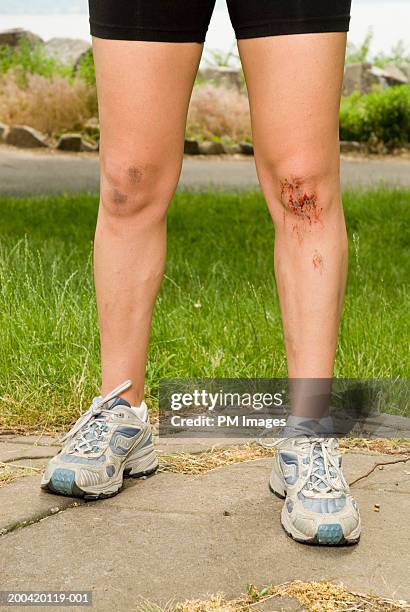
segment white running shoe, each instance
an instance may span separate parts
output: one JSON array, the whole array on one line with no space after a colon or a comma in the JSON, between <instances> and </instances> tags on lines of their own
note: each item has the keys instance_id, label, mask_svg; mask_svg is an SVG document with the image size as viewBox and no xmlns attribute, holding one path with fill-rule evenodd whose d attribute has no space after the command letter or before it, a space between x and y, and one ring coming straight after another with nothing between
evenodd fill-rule
<instances>
[{"instance_id":1,"label":"white running shoe","mask_svg":"<svg viewBox=\"0 0 410 612\"><path fill-rule=\"evenodd\" d=\"M281 498L286 498L281 515L282 526L291 537L299 542L323 545L340 545L357 543L360 537L361 525L359 511L356 503L349 491L349 487L343 475L341 467L341 456L338 450L338 441L334 438L313 438L306 436L285 438L276 444L277 450L270 480L270 490Z\"/></svg>"},{"instance_id":2,"label":"white running shoe","mask_svg":"<svg viewBox=\"0 0 410 612\"><path fill-rule=\"evenodd\" d=\"M124 475L135 477L145 476L155 472L158 466L158 461L154 450L151 427L149 421L147 408L144 402L138 407L133 407L125 400L118 395L132 385L131 381L127 381L104 397L95 397L88 411L81 416L73 427L61 440L65 444L61 451L50 461L42 477L41 487L54 493L92 500L113 496L121 490Z\"/></svg>"}]
</instances>

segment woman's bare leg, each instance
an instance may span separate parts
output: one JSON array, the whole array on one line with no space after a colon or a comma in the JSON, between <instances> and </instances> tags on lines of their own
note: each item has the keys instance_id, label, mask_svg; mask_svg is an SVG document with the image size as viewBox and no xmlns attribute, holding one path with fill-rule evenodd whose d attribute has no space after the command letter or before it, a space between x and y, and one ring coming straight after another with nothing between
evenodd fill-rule
<instances>
[{"instance_id":1,"label":"woman's bare leg","mask_svg":"<svg viewBox=\"0 0 410 612\"><path fill-rule=\"evenodd\" d=\"M135 384L121 395L135 405L143 399L146 358L152 311L163 273L166 248L166 211L177 184L182 164L185 124L189 101L203 46L196 43L173 43L105 40L93 37L93 48L96 71L101 135L100 148L101 193L95 240L95 280L100 329L102 368L102 394L106 393L129 377Z\"/></svg>"},{"instance_id":2,"label":"woman's bare leg","mask_svg":"<svg viewBox=\"0 0 410 612\"><path fill-rule=\"evenodd\" d=\"M289 378L328 378L332 377L347 270L347 240L340 192L339 169L338 115L344 60L346 36L343 32L281 36L239 41L239 48L249 91L256 165L261 186L267 201L275 227L275 272L281 307L288 363ZM293 406L296 415L299 407Z\"/></svg>"}]
</instances>

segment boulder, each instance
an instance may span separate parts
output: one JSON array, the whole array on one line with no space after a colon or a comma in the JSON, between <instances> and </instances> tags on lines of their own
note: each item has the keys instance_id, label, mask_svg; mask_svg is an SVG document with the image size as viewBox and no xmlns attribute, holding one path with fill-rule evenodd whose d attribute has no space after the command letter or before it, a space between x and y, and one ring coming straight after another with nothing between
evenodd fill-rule
<instances>
[{"instance_id":1,"label":"boulder","mask_svg":"<svg viewBox=\"0 0 410 612\"><path fill-rule=\"evenodd\" d=\"M8 127L6 124L0 123L0 142L4 142L9 128Z\"/></svg>"},{"instance_id":2,"label":"boulder","mask_svg":"<svg viewBox=\"0 0 410 612\"><path fill-rule=\"evenodd\" d=\"M197 155L200 153L198 141L192 140L185 140L184 147L184 154L189 155Z\"/></svg>"},{"instance_id":3,"label":"boulder","mask_svg":"<svg viewBox=\"0 0 410 612\"><path fill-rule=\"evenodd\" d=\"M240 142L239 145L240 153L244 155L253 155L254 153L253 145L250 143L244 142Z\"/></svg>"},{"instance_id":4,"label":"boulder","mask_svg":"<svg viewBox=\"0 0 410 612\"><path fill-rule=\"evenodd\" d=\"M341 141L340 144L340 152L343 153L365 153L366 151L366 147L365 143L357 142L359 141Z\"/></svg>"},{"instance_id":5,"label":"boulder","mask_svg":"<svg viewBox=\"0 0 410 612\"><path fill-rule=\"evenodd\" d=\"M199 144L199 150L200 154L207 155L219 155L227 153L224 146L221 142L210 141L212 142L204 142Z\"/></svg>"},{"instance_id":6,"label":"boulder","mask_svg":"<svg viewBox=\"0 0 410 612\"><path fill-rule=\"evenodd\" d=\"M61 63L67 65L76 65L85 52L89 50L91 46L87 41L79 39L69 38L58 38L56 37L51 39L44 44L44 49L47 55Z\"/></svg>"},{"instance_id":7,"label":"boulder","mask_svg":"<svg viewBox=\"0 0 410 612\"><path fill-rule=\"evenodd\" d=\"M59 140L56 147L59 150L65 151L78 152L82 150L82 138L81 134L75 133L68 133L62 135Z\"/></svg>"},{"instance_id":8,"label":"boulder","mask_svg":"<svg viewBox=\"0 0 410 612\"><path fill-rule=\"evenodd\" d=\"M407 80L407 82L410 82L410 63L407 63L400 65L400 67L399 67L402 73L406 76Z\"/></svg>"},{"instance_id":9,"label":"boulder","mask_svg":"<svg viewBox=\"0 0 410 612\"><path fill-rule=\"evenodd\" d=\"M408 75L400 68L394 64L386 64L383 69L384 77L389 85L406 84L409 80Z\"/></svg>"},{"instance_id":10,"label":"boulder","mask_svg":"<svg viewBox=\"0 0 410 612\"><path fill-rule=\"evenodd\" d=\"M22 148L39 148L48 146L47 142L46 135L28 126L15 125L10 127L6 134L4 140L7 144Z\"/></svg>"},{"instance_id":11,"label":"boulder","mask_svg":"<svg viewBox=\"0 0 410 612\"><path fill-rule=\"evenodd\" d=\"M92 143L88 141L84 140L82 140L81 151L86 152L98 152L99 150L99 143Z\"/></svg>"},{"instance_id":12,"label":"boulder","mask_svg":"<svg viewBox=\"0 0 410 612\"><path fill-rule=\"evenodd\" d=\"M5 30L0 33L0 46L9 46L14 47L18 45L21 38L27 39L31 45L35 45L44 41L37 35L27 30L20 28L12 28L14 29Z\"/></svg>"},{"instance_id":13,"label":"boulder","mask_svg":"<svg viewBox=\"0 0 410 612\"><path fill-rule=\"evenodd\" d=\"M375 87L384 88L386 85L381 75L374 71L374 67L367 63L355 63L353 64L347 64L345 68L342 92L344 96L348 96L357 91L363 93L370 93Z\"/></svg>"},{"instance_id":14,"label":"boulder","mask_svg":"<svg viewBox=\"0 0 410 612\"><path fill-rule=\"evenodd\" d=\"M233 144L231 145L225 145L225 150L227 154L232 155L240 154L241 153L241 149L239 144Z\"/></svg>"},{"instance_id":15,"label":"boulder","mask_svg":"<svg viewBox=\"0 0 410 612\"><path fill-rule=\"evenodd\" d=\"M90 117L83 125L83 132L88 135L94 138L99 138L100 132L99 119L96 117Z\"/></svg>"},{"instance_id":16,"label":"boulder","mask_svg":"<svg viewBox=\"0 0 410 612\"><path fill-rule=\"evenodd\" d=\"M240 68L222 67L214 66L216 67L208 67L199 69L198 74L198 78L207 81L213 81L218 85L222 85L230 87L235 87L241 90L244 86L244 80L242 71Z\"/></svg>"}]
</instances>

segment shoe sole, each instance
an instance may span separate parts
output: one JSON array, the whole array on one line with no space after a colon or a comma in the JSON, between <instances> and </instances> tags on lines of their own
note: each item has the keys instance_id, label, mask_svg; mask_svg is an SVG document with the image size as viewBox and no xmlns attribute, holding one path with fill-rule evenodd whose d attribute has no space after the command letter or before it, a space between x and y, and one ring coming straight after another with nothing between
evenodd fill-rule
<instances>
[{"instance_id":1,"label":"shoe sole","mask_svg":"<svg viewBox=\"0 0 410 612\"><path fill-rule=\"evenodd\" d=\"M320 534L317 533L314 538L306 539L299 538L291 533L286 527L281 518L281 525L287 535L296 542L308 545L319 546L339 547L340 546L349 546L357 544L360 540L360 536L352 539L347 539L343 536L339 536L341 527L339 524L323 525L319 526L318 532L323 527ZM269 491L283 501L286 497L273 489L269 482ZM335 529L337 525L339 529Z\"/></svg>"}]
</instances>

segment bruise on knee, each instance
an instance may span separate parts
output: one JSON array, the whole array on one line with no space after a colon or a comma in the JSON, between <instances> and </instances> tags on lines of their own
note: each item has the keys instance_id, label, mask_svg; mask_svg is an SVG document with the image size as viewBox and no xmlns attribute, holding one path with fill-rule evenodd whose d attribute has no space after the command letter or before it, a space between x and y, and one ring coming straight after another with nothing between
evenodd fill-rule
<instances>
[{"instance_id":1,"label":"bruise on knee","mask_svg":"<svg viewBox=\"0 0 410 612\"><path fill-rule=\"evenodd\" d=\"M128 178L129 178L132 185L136 185L140 183L142 179L142 175L143 175L142 169L136 166L130 166L127 171Z\"/></svg>"},{"instance_id":2,"label":"bruise on knee","mask_svg":"<svg viewBox=\"0 0 410 612\"><path fill-rule=\"evenodd\" d=\"M126 204L126 203L128 199L127 195L121 192L121 191L114 187L113 190L112 195L112 199L115 205L121 205Z\"/></svg>"},{"instance_id":3,"label":"bruise on knee","mask_svg":"<svg viewBox=\"0 0 410 612\"><path fill-rule=\"evenodd\" d=\"M286 212L290 213L294 219L293 229L301 240L304 232L309 230L311 226L321 222L321 217L322 209L319 205L317 196L315 192L305 188L303 180L299 178L294 178L290 179L285 178L280 184L281 190L281 202ZM284 212L284 220L286 218Z\"/></svg>"},{"instance_id":4,"label":"bruise on knee","mask_svg":"<svg viewBox=\"0 0 410 612\"><path fill-rule=\"evenodd\" d=\"M130 184L131 190L134 190L137 185L141 182L143 175L142 169L136 166L129 166L126 171L125 175ZM124 205L128 202L128 194L116 186L114 186L112 190L112 200L114 204L119 206Z\"/></svg>"}]
</instances>

